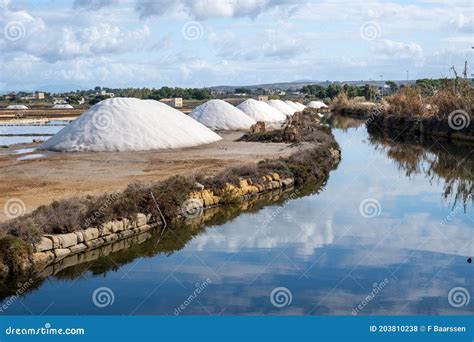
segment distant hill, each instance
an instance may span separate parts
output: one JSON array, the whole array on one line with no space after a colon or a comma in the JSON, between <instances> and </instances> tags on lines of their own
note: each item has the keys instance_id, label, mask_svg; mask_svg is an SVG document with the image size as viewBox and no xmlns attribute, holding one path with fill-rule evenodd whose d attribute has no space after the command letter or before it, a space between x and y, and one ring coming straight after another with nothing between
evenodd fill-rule
<instances>
[{"instance_id":1,"label":"distant hill","mask_svg":"<svg viewBox=\"0 0 474 342\"><path fill-rule=\"evenodd\" d=\"M331 84L340 84L363 85L368 84L376 86L381 86L383 82L381 80L375 81L368 81L364 80L356 81L320 81L303 80L299 81L287 82L271 83L267 84L245 85L234 86L232 85L225 85L209 87L209 89L214 91L233 92L237 88L244 88L252 90L262 89L267 90L277 89L284 90L290 89L291 90L297 90L301 89L304 85L317 84L323 86L327 86ZM403 81L394 81L395 83L400 84L405 84L408 82L405 80ZM413 84L416 82L411 80L408 83Z\"/></svg>"}]
</instances>

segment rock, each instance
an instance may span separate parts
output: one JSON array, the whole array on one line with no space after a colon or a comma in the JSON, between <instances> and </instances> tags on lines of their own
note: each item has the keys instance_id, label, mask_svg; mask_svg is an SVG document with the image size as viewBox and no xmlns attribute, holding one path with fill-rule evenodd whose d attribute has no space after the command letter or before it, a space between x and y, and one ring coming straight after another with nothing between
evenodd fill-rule
<instances>
[{"instance_id":1,"label":"rock","mask_svg":"<svg viewBox=\"0 0 474 342\"><path fill-rule=\"evenodd\" d=\"M91 241L89 240L97 239L99 236L99 230L96 228L89 228L83 231L84 242Z\"/></svg>"},{"instance_id":2,"label":"rock","mask_svg":"<svg viewBox=\"0 0 474 342\"><path fill-rule=\"evenodd\" d=\"M73 233L76 234L78 243L82 243L84 240L83 231L77 231Z\"/></svg>"},{"instance_id":3,"label":"rock","mask_svg":"<svg viewBox=\"0 0 474 342\"><path fill-rule=\"evenodd\" d=\"M47 234L49 235L44 235L44 237L50 239L52 241L53 245L53 249L60 248L60 241L56 235L51 235Z\"/></svg>"},{"instance_id":4,"label":"rock","mask_svg":"<svg viewBox=\"0 0 474 342\"><path fill-rule=\"evenodd\" d=\"M96 238L98 239L89 240L85 242L88 248L95 248L104 244L104 239L102 238Z\"/></svg>"},{"instance_id":5,"label":"rock","mask_svg":"<svg viewBox=\"0 0 474 342\"><path fill-rule=\"evenodd\" d=\"M74 253L78 253L83 251L87 249L87 248L86 244L82 243L80 243L74 246L70 247L71 252Z\"/></svg>"},{"instance_id":6,"label":"rock","mask_svg":"<svg viewBox=\"0 0 474 342\"><path fill-rule=\"evenodd\" d=\"M70 254L71 254L71 250L68 248L57 248L59 249L55 249L54 252L56 259L56 261L60 260L64 258Z\"/></svg>"},{"instance_id":7,"label":"rock","mask_svg":"<svg viewBox=\"0 0 474 342\"><path fill-rule=\"evenodd\" d=\"M121 232L118 234L120 238L125 238L134 234L135 233L131 230L128 230Z\"/></svg>"},{"instance_id":8,"label":"rock","mask_svg":"<svg viewBox=\"0 0 474 342\"><path fill-rule=\"evenodd\" d=\"M124 218L123 220L122 218L122 222L121 220L123 226L122 230L126 230L134 228L133 227L133 226L130 221L129 219Z\"/></svg>"},{"instance_id":9,"label":"rock","mask_svg":"<svg viewBox=\"0 0 474 342\"><path fill-rule=\"evenodd\" d=\"M61 248L66 248L77 244L77 235L73 233L69 233L67 234L63 234L57 235L57 236L60 241Z\"/></svg>"},{"instance_id":10,"label":"rock","mask_svg":"<svg viewBox=\"0 0 474 342\"><path fill-rule=\"evenodd\" d=\"M103 237L104 242L109 243L114 241L118 239L118 234L113 234Z\"/></svg>"},{"instance_id":11,"label":"rock","mask_svg":"<svg viewBox=\"0 0 474 342\"><path fill-rule=\"evenodd\" d=\"M44 252L40 252L34 253L31 255L31 259L34 265L45 265L49 264L53 262L55 258L55 254L51 251L48 251Z\"/></svg>"},{"instance_id":12,"label":"rock","mask_svg":"<svg viewBox=\"0 0 474 342\"><path fill-rule=\"evenodd\" d=\"M46 251L54 249L53 248L53 243L52 239L44 237L42 237L39 242L34 244L34 250L37 252L42 252Z\"/></svg>"},{"instance_id":13,"label":"rock","mask_svg":"<svg viewBox=\"0 0 474 342\"><path fill-rule=\"evenodd\" d=\"M140 233L150 230L152 227L148 225L144 225L139 227L138 227L134 229L135 234L136 233Z\"/></svg>"},{"instance_id":14,"label":"rock","mask_svg":"<svg viewBox=\"0 0 474 342\"><path fill-rule=\"evenodd\" d=\"M200 184L199 182L195 182L195 188L200 191L203 190L204 190L204 185Z\"/></svg>"},{"instance_id":15,"label":"rock","mask_svg":"<svg viewBox=\"0 0 474 342\"><path fill-rule=\"evenodd\" d=\"M137 215L137 227L139 227L147 224L147 218L145 214L139 213Z\"/></svg>"},{"instance_id":16,"label":"rock","mask_svg":"<svg viewBox=\"0 0 474 342\"><path fill-rule=\"evenodd\" d=\"M294 182L293 179L289 178L285 179L284 179L281 181L284 187L288 187L293 185Z\"/></svg>"},{"instance_id":17,"label":"rock","mask_svg":"<svg viewBox=\"0 0 474 342\"><path fill-rule=\"evenodd\" d=\"M280 177L278 173L273 173L272 175L272 179L275 181L279 181L280 179Z\"/></svg>"},{"instance_id":18,"label":"rock","mask_svg":"<svg viewBox=\"0 0 474 342\"><path fill-rule=\"evenodd\" d=\"M280 182L276 181L271 181L270 184L272 185L272 189L277 189L281 187Z\"/></svg>"},{"instance_id":19,"label":"rock","mask_svg":"<svg viewBox=\"0 0 474 342\"><path fill-rule=\"evenodd\" d=\"M248 186L249 185L247 180L245 179L243 179L239 181L239 186L242 188L244 188Z\"/></svg>"},{"instance_id":20,"label":"rock","mask_svg":"<svg viewBox=\"0 0 474 342\"><path fill-rule=\"evenodd\" d=\"M105 223L104 223L98 228L99 232L100 237L108 235L113 233L113 223L111 222L107 222Z\"/></svg>"}]
</instances>

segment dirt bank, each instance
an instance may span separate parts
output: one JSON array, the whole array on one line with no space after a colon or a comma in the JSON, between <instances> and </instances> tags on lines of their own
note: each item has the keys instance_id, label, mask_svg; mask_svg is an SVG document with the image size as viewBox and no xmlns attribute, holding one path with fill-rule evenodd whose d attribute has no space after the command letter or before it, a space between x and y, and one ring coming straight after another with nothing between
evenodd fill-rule
<instances>
[{"instance_id":1,"label":"dirt bank","mask_svg":"<svg viewBox=\"0 0 474 342\"><path fill-rule=\"evenodd\" d=\"M396 137L401 136L421 137L425 136L427 137L431 136L448 140L462 140L474 142L474 124L470 123L471 119L466 112L465 121L459 126L454 120L447 117L441 118L433 117L407 116L387 115L389 114L371 116L367 121L368 132L372 134L376 133L383 134L392 135Z\"/></svg>"},{"instance_id":2,"label":"dirt bank","mask_svg":"<svg viewBox=\"0 0 474 342\"><path fill-rule=\"evenodd\" d=\"M296 146L286 143L266 143L235 141L241 137L242 132L222 133L223 140L212 144L198 147L173 150L136 152L70 153L48 153L45 158L18 161L16 158L29 154L9 154L12 150L3 150L0 156L0 170L2 174L0 181L0 206L12 198L20 199L25 205L26 214L40 205L50 203L53 199L69 198L73 195L100 194L124 189L132 181L153 181L165 179L171 176L201 171L209 175L214 175L227 166L254 163L264 159L274 159L288 156L294 153L311 147L310 143L303 143ZM0 211L0 221L4 221L8 218L3 211Z\"/></svg>"}]
</instances>

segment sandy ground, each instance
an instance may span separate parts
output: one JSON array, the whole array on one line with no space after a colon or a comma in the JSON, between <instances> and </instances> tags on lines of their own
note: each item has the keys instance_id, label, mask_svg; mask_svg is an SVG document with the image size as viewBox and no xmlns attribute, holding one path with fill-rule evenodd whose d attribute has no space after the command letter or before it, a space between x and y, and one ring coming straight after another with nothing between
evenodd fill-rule
<instances>
[{"instance_id":1,"label":"sandy ground","mask_svg":"<svg viewBox=\"0 0 474 342\"><path fill-rule=\"evenodd\" d=\"M179 174L187 174L200 171L208 175L213 175L228 165L237 164L254 163L264 159L290 155L298 150L310 146L305 144L296 147L281 143L235 142L243 133L233 132L220 134L224 140L199 147L171 150L136 152L98 152L64 153L48 152L45 158L18 161L17 158L28 154L10 154L14 148L0 151L0 207L0 221L6 220L8 201L21 200L25 212L30 212L40 205L49 203L53 200L77 195L98 194L120 190L133 181L155 181ZM41 153L36 150L33 154Z\"/></svg>"}]
</instances>

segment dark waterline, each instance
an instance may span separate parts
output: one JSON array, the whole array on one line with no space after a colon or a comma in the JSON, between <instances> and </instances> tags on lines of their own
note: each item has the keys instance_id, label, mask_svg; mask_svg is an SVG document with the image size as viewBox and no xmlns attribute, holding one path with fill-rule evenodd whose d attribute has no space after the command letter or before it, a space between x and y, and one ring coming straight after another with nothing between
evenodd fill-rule
<instances>
[{"instance_id":1,"label":"dark waterline","mask_svg":"<svg viewBox=\"0 0 474 342\"><path fill-rule=\"evenodd\" d=\"M411 145L399 145L369 137L364 127L354 121L341 119L333 133L341 147L343 159L337 169L333 171L321 192L266 206L259 210L214 222L204 229L182 228L178 234L168 234L162 239L155 237L116 257L105 257L84 265L74 266L35 284L35 288L16 298L4 299L7 306L3 314L235 314L280 314L285 315L328 314L351 315L394 314L474 314L473 301L461 307L450 305L447 295L452 288L463 287L473 295L473 265L466 262L467 257L473 256L473 207L467 194L472 191L474 153L472 147L435 146L430 148ZM98 288L108 288L103 292L104 308L93 294ZM288 290L276 290L282 296L271 297L272 291L280 286Z\"/></svg>"}]
</instances>

